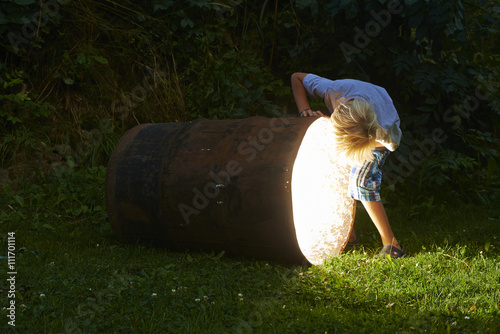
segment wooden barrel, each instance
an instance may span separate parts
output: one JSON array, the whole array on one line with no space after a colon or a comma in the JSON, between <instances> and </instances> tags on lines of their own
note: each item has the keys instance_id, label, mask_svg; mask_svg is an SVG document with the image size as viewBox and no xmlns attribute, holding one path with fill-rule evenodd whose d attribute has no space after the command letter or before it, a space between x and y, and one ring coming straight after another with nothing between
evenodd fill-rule
<instances>
[{"instance_id":1,"label":"wooden barrel","mask_svg":"<svg viewBox=\"0 0 500 334\"><path fill-rule=\"evenodd\" d=\"M178 250L225 251L233 255L303 264L318 262L307 258L299 246L294 220L294 210L292 202L292 174L296 158L308 128L319 119L315 118L276 118L253 117L239 120L209 120L203 119L190 122L139 125L128 131L119 142L109 161L106 179L106 198L109 220L117 236L125 242L138 242ZM353 213L343 225L350 229L354 217ZM342 250L347 238L342 235L338 249ZM324 256L333 254L321 251Z\"/></svg>"}]
</instances>

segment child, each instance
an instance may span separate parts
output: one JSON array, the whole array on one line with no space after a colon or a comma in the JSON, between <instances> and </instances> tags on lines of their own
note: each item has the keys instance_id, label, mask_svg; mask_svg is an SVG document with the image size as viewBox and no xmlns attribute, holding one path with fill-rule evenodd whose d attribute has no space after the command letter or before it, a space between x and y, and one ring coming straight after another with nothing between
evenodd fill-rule
<instances>
[{"instance_id":1,"label":"child","mask_svg":"<svg viewBox=\"0 0 500 334\"><path fill-rule=\"evenodd\" d=\"M398 114L388 93L381 87L362 81L347 79L335 81L323 78L314 74L302 73L294 73L291 77L292 89L296 104L301 116L323 116L322 111L312 111L307 100L307 94L315 98L322 97L331 114L330 119L333 126L333 132L336 139L336 150L355 164L350 173L348 196L356 200L361 201L380 234L384 246L378 256L384 257L387 253L393 258L398 258L405 255L405 251L399 244L392 231L379 193L382 176L382 166L389 153L397 149L401 140L402 133L399 127L400 122ZM357 238L353 227L349 239L349 243L357 243Z\"/></svg>"}]
</instances>

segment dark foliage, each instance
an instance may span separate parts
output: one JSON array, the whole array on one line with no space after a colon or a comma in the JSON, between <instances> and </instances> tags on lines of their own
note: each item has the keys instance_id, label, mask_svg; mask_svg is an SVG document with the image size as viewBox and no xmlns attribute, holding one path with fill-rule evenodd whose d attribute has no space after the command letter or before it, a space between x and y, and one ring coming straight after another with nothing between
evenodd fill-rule
<instances>
[{"instance_id":1,"label":"dark foliage","mask_svg":"<svg viewBox=\"0 0 500 334\"><path fill-rule=\"evenodd\" d=\"M397 193L417 198L432 193L443 199L458 195L473 201L498 200L499 179L497 166L500 137L499 48L500 7L494 1L336 0L247 1L239 0L140 1L80 0L0 0L0 44L3 56L0 61L2 157L3 165L9 166L19 150L38 150L37 142L42 138L54 145L66 143L76 151L74 158L78 163L103 164L123 131L138 123L183 121L200 117L216 119L296 113L288 82L290 74L296 71L312 72L331 78L356 78L384 86L392 97L402 119L403 143L387 164L388 196L391 189L398 188Z\"/></svg>"}]
</instances>

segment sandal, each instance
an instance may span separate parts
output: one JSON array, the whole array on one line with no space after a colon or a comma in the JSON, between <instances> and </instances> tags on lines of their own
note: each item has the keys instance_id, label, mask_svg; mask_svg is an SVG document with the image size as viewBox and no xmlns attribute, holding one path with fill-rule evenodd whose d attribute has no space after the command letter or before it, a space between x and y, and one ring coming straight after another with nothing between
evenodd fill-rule
<instances>
[{"instance_id":1,"label":"sandal","mask_svg":"<svg viewBox=\"0 0 500 334\"><path fill-rule=\"evenodd\" d=\"M388 254L394 259L398 258L403 257L406 255L404 248L399 249L399 248L396 247L391 245L384 245L382 249L378 255L380 257L384 257Z\"/></svg>"}]
</instances>

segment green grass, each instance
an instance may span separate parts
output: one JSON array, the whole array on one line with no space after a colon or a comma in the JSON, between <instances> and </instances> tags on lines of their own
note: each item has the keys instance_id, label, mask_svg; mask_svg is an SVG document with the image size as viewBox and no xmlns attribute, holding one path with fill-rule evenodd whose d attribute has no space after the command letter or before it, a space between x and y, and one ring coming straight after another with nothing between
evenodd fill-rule
<instances>
[{"instance_id":1,"label":"green grass","mask_svg":"<svg viewBox=\"0 0 500 334\"><path fill-rule=\"evenodd\" d=\"M1 289L0 331L13 330L7 323L8 307L7 261L5 257L8 246L7 232L16 232L16 331L24 333L334 333L494 333L500 332L500 220L494 220L494 207L467 205L450 207L440 206L387 207L394 231L410 255L405 258L394 260L380 260L374 257L380 247L379 237L364 211L360 207L356 220L356 227L362 246L344 252L341 256L328 259L323 265L310 268L249 259L234 258L222 253L173 252L136 245L124 245L117 241L106 221L103 199L104 168L94 168L87 170L62 172L51 178L39 177L17 193L4 186L0 203L2 272Z\"/></svg>"}]
</instances>

